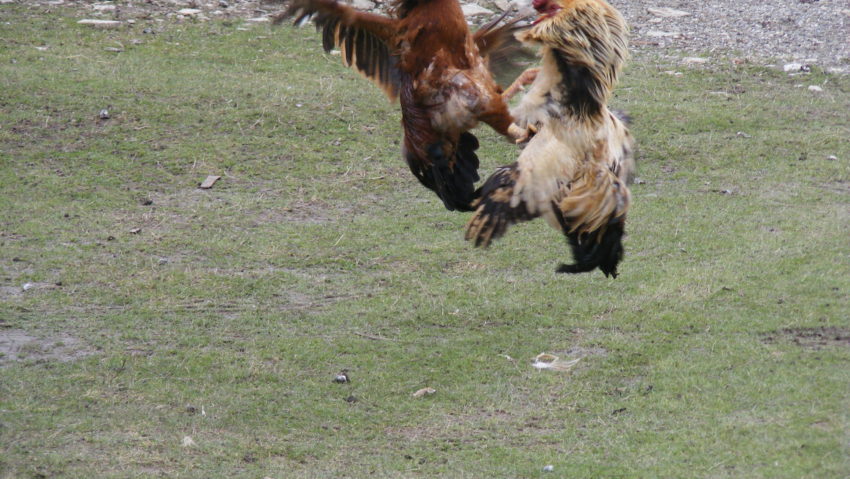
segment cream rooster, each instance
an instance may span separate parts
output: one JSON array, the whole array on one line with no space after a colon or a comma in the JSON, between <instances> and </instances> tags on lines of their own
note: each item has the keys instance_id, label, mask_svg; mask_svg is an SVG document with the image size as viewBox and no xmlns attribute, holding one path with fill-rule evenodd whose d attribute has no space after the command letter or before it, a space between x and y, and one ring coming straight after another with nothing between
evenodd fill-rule
<instances>
[{"instance_id":1,"label":"cream rooster","mask_svg":"<svg viewBox=\"0 0 850 479\"><path fill-rule=\"evenodd\" d=\"M511 112L519 126L537 131L524 148L515 164L498 169L479 190L475 213L467 225L466 238L482 248L504 234L509 225L543 216L555 228L564 233L571 247L575 263L559 265L556 272L567 273L589 272L598 267L607 276L617 277L617 266L623 255L622 240L630 196L627 184L634 172L633 139L623 122L608 109L607 103L627 54L627 26L621 14L603 0L534 0L533 5L540 15L529 29L516 35L524 43L540 45L543 63L528 91Z\"/></svg>"}]
</instances>

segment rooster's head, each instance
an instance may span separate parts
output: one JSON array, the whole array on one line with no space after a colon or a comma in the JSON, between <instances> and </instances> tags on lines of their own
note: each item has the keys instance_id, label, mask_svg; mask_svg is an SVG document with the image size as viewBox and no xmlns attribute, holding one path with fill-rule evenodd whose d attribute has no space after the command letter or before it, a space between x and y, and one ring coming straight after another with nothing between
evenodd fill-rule
<instances>
[{"instance_id":1,"label":"rooster's head","mask_svg":"<svg viewBox=\"0 0 850 479\"><path fill-rule=\"evenodd\" d=\"M532 0L532 7L541 15L533 22L536 24L551 18L555 16L563 7L560 0ZM567 0L568 4L569 0Z\"/></svg>"}]
</instances>

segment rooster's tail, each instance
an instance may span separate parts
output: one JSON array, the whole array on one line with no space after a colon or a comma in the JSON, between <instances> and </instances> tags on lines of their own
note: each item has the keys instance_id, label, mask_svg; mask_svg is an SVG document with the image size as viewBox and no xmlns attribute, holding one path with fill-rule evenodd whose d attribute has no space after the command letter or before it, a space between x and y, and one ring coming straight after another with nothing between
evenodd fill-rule
<instances>
[{"instance_id":1,"label":"rooster's tail","mask_svg":"<svg viewBox=\"0 0 850 479\"><path fill-rule=\"evenodd\" d=\"M554 211L558 219L571 247L575 263L571 265L562 264L556 271L562 273L577 273L591 271L597 267L607 276L617 277L617 266L623 256L624 250L622 244L626 214L630 201L630 193L624 182L606 168L601 166L589 170L570 185L570 191Z\"/></svg>"}]
</instances>

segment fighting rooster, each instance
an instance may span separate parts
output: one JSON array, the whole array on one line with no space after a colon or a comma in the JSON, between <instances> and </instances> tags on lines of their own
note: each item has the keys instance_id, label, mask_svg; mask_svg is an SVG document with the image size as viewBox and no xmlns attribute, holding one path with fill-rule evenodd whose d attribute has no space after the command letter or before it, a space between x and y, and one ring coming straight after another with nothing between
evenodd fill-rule
<instances>
[{"instance_id":1,"label":"fighting rooster","mask_svg":"<svg viewBox=\"0 0 850 479\"><path fill-rule=\"evenodd\" d=\"M343 61L376 83L392 101L399 98L404 132L403 156L412 172L423 185L437 193L448 210L471 211L475 192L474 184L478 179L479 160L475 152L479 145L476 137L469 131L481 121L489 125L499 133L515 140L525 139L528 131L513 124L503 93L489 71L488 58L513 47L513 34L521 28L516 20L497 25L504 15L471 34L457 0L394 0L391 17L361 12L335 0L281 0L288 7L276 17L277 23L291 17L297 25L311 17L321 33L325 52L339 46ZM507 94L515 92L518 85L512 85Z\"/></svg>"},{"instance_id":2,"label":"fighting rooster","mask_svg":"<svg viewBox=\"0 0 850 479\"><path fill-rule=\"evenodd\" d=\"M619 12L602 0L534 0L533 5L540 14L531 28L516 35L523 42L540 45L543 61L530 88L512 112L519 125L537 130L514 164L498 169L481 187L476 212L467 225L466 238L483 247L504 234L510 224L542 216L555 228L565 233L576 264L558 266L557 272L574 273L591 271L598 267L606 275L616 277L618 264L623 256L622 240L630 193L626 185L634 171L633 140L623 122L607 108L607 103L627 53L627 25Z\"/></svg>"}]
</instances>

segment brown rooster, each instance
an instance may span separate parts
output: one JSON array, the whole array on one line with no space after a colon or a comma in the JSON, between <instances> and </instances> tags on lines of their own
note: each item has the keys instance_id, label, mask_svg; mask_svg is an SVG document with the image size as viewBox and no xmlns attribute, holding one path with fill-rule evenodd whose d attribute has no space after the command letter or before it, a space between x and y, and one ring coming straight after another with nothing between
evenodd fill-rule
<instances>
[{"instance_id":1,"label":"brown rooster","mask_svg":"<svg viewBox=\"0 0 850 479\"><path fill-rule=\"evenodd\" d=\"M467 225L466 238L479 246L488 246L492 240L503 235L510 224L543 216L552 226L566 234L576 264L561 264L557 272L570 273L587 272L599 267L605 275L616 277L618 264L623 254L622 240L626 214L630 201L630 193L626 185L634 171L633 140L624 123L608 109L607 103L627 53L627 26L621 14L603 0L534 0L533 6L541 13L531 28L516 35L523 42L540 45L542 55L542 64L532 85L512 113L520 125L538 129L515 163L497 170L482 186L476 212Z\"/></svg>"},{"instance_id":2,"label":"brown rooster","mask_svg":"<svg viewBox=\"0 0 850 479\"><path fill-rule=\"evenodd\" d=\"M526 138L526 130L514 125L501 90L494 80L488 67L488 56L509 48L519 19L496 26L504 15L471 35L457 0L394 0L391 17L361 12L335 0L281 0L288 8L276 17L277 22L294 17L296 25L310 18L321 32L325 52L339 46L343 61L379 85L391 100L400 99L404 135L403 156L414 175L423 185L436 192L448 210L472 211L479 161L475 152L479 145L476 137L469 131L482 120L501 134L516 140Z\"/></svg>"}]
</instances>

